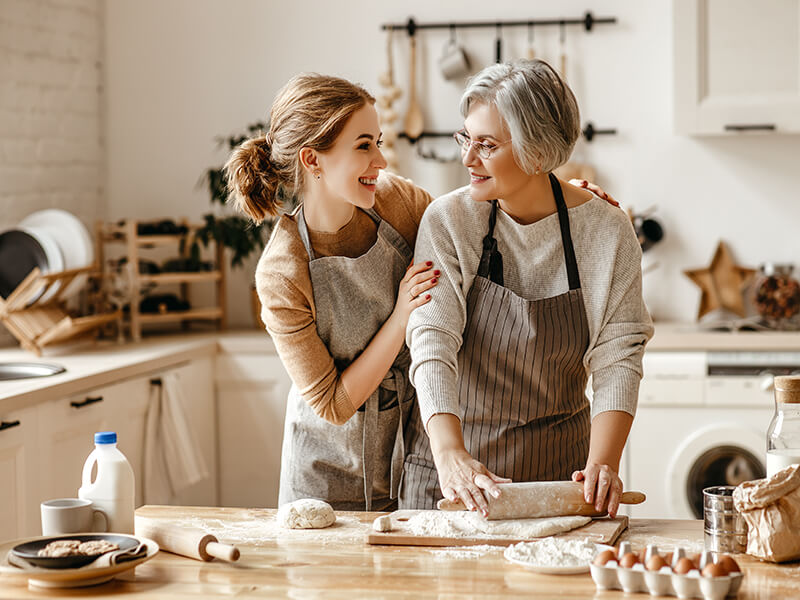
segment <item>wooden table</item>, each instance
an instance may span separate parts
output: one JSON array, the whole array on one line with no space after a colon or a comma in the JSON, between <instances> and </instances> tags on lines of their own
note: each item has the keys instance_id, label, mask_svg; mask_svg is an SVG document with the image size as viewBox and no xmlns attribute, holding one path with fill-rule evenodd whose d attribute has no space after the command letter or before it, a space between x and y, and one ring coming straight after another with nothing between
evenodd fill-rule
<instances>
[{"instance_id":1,"label":"wooden table","mask_svg":"<svg viewBox=\"0 0 800 600\"><path fill-rule=\"evenodd\" d=\"M242 551L238 563L200 562L165 552L110 583L87 589L38 591L0 579L0 598L82 597L171 598L219 597L360 599L389 598L591 598L614 599L650 598L647 594L627 594L617 591L598 591L589 575L558 576L534 574L503 559L502 549L436 548L366 545L364 539L377 513L338 513L337 525L326 530L288 531L277 528L274 509L254 509L144 506L136 514L207 527L224 542L235 543ZM743 555L738 559L746 575L739 596L740 600L794 598L800 597L800 562L774 566ZM666 549L682 544L691 552L702 549L702 521L634 519L621 539L630 540L635 550L653 542Z\"/></svg>"}]
</instances>

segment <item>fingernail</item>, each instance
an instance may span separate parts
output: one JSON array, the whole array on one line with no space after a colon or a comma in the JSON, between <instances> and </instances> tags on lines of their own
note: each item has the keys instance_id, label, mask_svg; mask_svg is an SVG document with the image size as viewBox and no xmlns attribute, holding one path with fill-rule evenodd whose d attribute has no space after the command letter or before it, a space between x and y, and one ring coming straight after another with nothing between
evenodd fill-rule
<instances>
[{"instance_id":1,"label":"fingernail","mask_svg":"<svg viewBox=\"0 0 800 600\"><path fill-rule=\"evenodd\" d=\"M432 284L435 284L436 283L438 279L437 278L433 278L431 281Z\"/></svg>"},{"instance_id":2,"label":"fingernail","mask_svg":"<svg viewBox=\"0 0 800 600\"><path fill-rule=\"evenodd\" d=\"M426 300L429 300L431 297L430 293L429 295L428 293L425 297Z\"/></svg>"},{"instance_id":3,"label":"fingernail","mask_svg":"<svg viewBox=\"0 0 800 600\"><path fill-rule=\"evenodd\" d=\"M426 261L426 265L430 267L431 266L433 265L432 261Z\"/></svg>"},{"instance_id":4,"label":"fingernail","mask_svg":"<svg viewBox=\"0 0 800 600\"><path fill-rule=\"evenodd\" d=\"M436 276L440 275L440 271L439 270L435 270L434 273L435 277Z\"/></svg>"}]
</instances>

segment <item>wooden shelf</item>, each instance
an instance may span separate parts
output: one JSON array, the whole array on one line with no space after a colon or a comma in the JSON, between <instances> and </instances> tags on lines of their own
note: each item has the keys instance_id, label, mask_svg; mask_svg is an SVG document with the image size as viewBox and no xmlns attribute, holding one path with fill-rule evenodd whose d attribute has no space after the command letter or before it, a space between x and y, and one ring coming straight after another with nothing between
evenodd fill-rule
<instances>
[{"instance_id":1,"label":"wooden shelf","mask_svg":"<svg viewBox=\"0 0 800 600\"><path fill-rule=\"evenodd\" d=\"M214 271L192 272L178 272L154 274L144 274L140 275L140 281L144 283L171 284L174 283L189 283L205 281L218 281L223 276L219 270Z\"/></svg>"},{"instance_id":2,"label":"wooden shelf","mask_svg":"<svg viewBox=\"0 0 800 600\"><path fill-rule=\"evenodd\" d=\"M141 340L141 327L146 324L173 322L186 322L194 320L216 320L220 328L225 328L225 269L223 248L213 241L217 270L196 272L172 272L153 274L139 273L140 251L158 247L179 246L185 241L190 240L193 232L203 225L191 225L185 222L179 223L188 229L188 234L169 234L141 235L137 233L139 223L133 219L122 223L109 224L97 223L98 252L99 262L103 265L103 243L125 243L127 264L131 267L130 296L130 309L127 315L132 338L136 341ZM139 308L142 297L142 286L148 284L166 285L171 284L180 284L180 297L188 301L190 283L215 282L217 306L164 313L141 313ZM184 258L188 248L184 248L182 253Z\"/></svg>"},{"instance_id":3,"label":"wooden shelf","mask_svg":"<svg viewBox=\"0 0 800 600\"><path fill-rule=\"evenodd\" d=\"M154 323L178 321L219 319L223 316L221 307L210 307L206 308L191 309L186 311L173 311L165 313L140 313L139 318L142 323Z\"/></svg>"}]
</instances>

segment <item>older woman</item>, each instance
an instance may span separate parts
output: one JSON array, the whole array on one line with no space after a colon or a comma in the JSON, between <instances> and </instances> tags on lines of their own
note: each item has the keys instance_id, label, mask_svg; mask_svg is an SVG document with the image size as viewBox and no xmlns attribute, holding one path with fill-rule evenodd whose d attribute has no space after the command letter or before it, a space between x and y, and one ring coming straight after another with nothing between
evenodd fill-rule
<instances>
[{"instance_id":1,"label":"older woman","mask_svg":"<svg viewBox=\"0 0 800 600\"><path fill-rule=\"evenodd\" d=\"M623 486L618 473L621 454L635 413L644 347L653 330L641 293L641 251L627 216L590 192L561 183L551 172L567 161L580 132L578 105L570 89L552 68L541 60L489 66L471 80L460 101L465 127L456 136L471 184L435 200L425 212L418 233L416 253L434 261L442 272L433 300L411 313L406 337L413 357L410 373L419 400L408 445L400 508L432 508L438 498L460 499L471 509L486 512L485 493L498 496L500 481L583 480L585 500L615 516ZM584 392L589 374L593 375L593 404L589 404Z\"/></svg>"}]
</instances>

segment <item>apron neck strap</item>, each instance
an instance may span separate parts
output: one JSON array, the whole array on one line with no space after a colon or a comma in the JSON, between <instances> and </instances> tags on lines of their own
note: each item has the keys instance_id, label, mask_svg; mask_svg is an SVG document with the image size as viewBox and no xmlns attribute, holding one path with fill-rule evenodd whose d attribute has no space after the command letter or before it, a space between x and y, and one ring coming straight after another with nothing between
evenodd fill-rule
<instances>
[{"instance_id":1,"label":"apron neck strap","mask_svg":"<svg viewBox=\"0 0 800 600\"><path fill-rule=\"evenodd\" d=\"M550 172L549 178L557 209L569 285L571 291L581 287L575 252L571 236L568 211L558 179ZM486 278L499 285L504 285L502 255L498 249L497 242L493 235L497 219L498 201L492 199L489 220L489 226L487 234L483 239L482 252L477 275Z\"/></svg>"},{"instance_id":2,"label":"apron neck strap","mask_svg":"<svg viewBox=\"0 0 800 600\"><path fill-rule=\"evenodd\" d=\"M309 257L309 261L314 260L315 256L310 240L309 231L304 216L304 206L302 203L295 213L298 232ZM373 208L363 209L379 227L381 225L382 219Z\"/></svg>"},{"instance_id":3,"label":"apron neck strap","mask_svg":"<svg viewBox=\"0 0 800 600\"><path fill-rule=\"evenodd\" d=\"M559 181L552 173L549 173L549 179L557 207L561 235L570 290L578 289L581 287L574 247L572 243L568 212Z\"/></svg>"}]
</instances>

